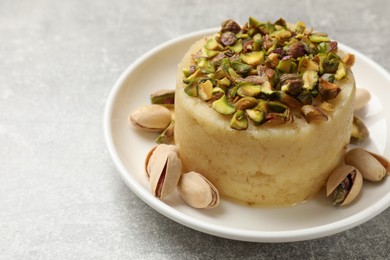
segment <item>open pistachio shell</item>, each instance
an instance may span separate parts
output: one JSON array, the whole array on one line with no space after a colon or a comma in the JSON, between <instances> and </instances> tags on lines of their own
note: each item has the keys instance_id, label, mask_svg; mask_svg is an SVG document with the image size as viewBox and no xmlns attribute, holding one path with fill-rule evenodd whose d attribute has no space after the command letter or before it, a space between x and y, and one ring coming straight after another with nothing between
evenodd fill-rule
<instances>
[{"instance_id":1,"label":"open pistachio shell","mask_svg":"<svg viewBox=\"0 0 390 260\"><path fill-rule=\"evenodd\" d=\"M363 182L362 176L358 169L350 165L342 165L335 169L329 177L328 179L326 188L327 196L333 195L333 203L336 205L346 205L352 202L359 194L361 190Z\"/></svg>"},{"instance_id":2,"label":"open pistachio shell","mask_svg":"<svg viewBox=\"0 0 390 260\"><path fill-rule=\"evenodd\" d=\"M182 169L182 165L177 153L177 148L173 145L161 144L152 149L150 156L147 156L146 167L147 174L150 178L150 184L151 190L156 197L160 198L164 198L175 190L179 181L181 174Z\"/></svg>"},{"instance_id":3,"label":"open pistachio shell","mask_svg":"<svg viewBox=\"0 0 390 260\"><path fill-rule=\"evenodd\" d=\"M209 181L202 175L198 173L194 172L189 172L182 175L179 182L178 186L178 190L181 197L186 203L192 207L197 208L211 208L216 207L219 203L219 195L218 191L213 184Z\"/></svg>"},{"instance_id":4,"label":"open pistachio shell","mask_svg":"<svg viewBox=\"0 0 390 260\"><path fill-rule=\"evenodd\" d=\"M169 125L171 121L171 113L169 109L161 105L151 104L153 105L148 105L140 107L132 112L129 118L130 123L136 128L148 131L161 131L165 129Z\"/></svg>"},{"instance_id":5,"label":"open pistachio shell","mask_svg":"<svg viewBox=\"0 0 390 260\"><path fill-rule=\"evenodd\" d=\"M385 167L389 167L388 165L388 161L383 157L376 156L382 160L387 165L384 165L372 154L361 148L354 148L348 152L345 156L345 163L353 166L357 168L361 173L364 179L371 181L379 181L383 179L386 175L387 171Z\"/></svg>"}]
</instances>

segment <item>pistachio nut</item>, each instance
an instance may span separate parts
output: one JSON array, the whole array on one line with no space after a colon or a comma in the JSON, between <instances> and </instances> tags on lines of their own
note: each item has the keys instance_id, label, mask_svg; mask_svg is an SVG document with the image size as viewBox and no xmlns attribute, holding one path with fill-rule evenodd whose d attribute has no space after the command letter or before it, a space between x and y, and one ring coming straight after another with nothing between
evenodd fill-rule
<instances>
[{"instance_id":1,"label":"pistachio nut","mask_svg":"<svg viewBox=\"0 0 390 260\"><path fill-rule=\"evenodd\" d=\"M169 143L172 139L173 141L174 133L174 125L175 121L173 119L170 124L168 126L155 140L156 143L158 144L162 144Z\"/></svg>"},{"instance_id":2,"label":"pistachio nut","mask_svg":"<svg viewBox=\"0 0 390 260\"><path fill-rule=\"evenodd\" d=\"M172 145L160 144L153 148L152 149L147 156L145 162L147 175L149 176L150 182L150 187L152 192L156 197L160 198L164 198L175 190L179 181L181 175L182 169L182 165L180 160L178 156L178 150L176 146Z\"/></svg>"},{"instance_id":3,"label":"pistachio nut","mask_svg":"<svg viewBox=\"0 0 390 260\"><path fill-rule=\"evenodd\" d=\"M152 104L157 104L167 106L171 106L174 104L175 90L162 89L154 92L150 94L150 100Z\"/></svg>"},{"instance_id":4,"label":"pistachio nut","mask_svg":"<svg viewBox=\"0 0 390 260\"><path fill-rule=\"evenodd\" d=\"M319 82L318 89L321 95L322 99L326 101L335 98L340 93L341 89L335 84L321 78L320 78Z\"/></svg>"},{"instance_id":5,"label":"pistachio nut","mask_svg":"<svg viewBox=\"0 0 390 260\"><path fill-rule=\"evenodd\" d=\"M328 119L328 118L325 114L320 108L310 105L305 105L301 107L301 112L308 123L310 123L313 121L327 121Z\"/></svg>"},{"instance_id":6,"label":"pistachio nut","mask_svg":"<svg viewBox=\"0 0 390 260\"><path fill-rule=\"evenodd\" d=\"M181 197L186 203L192 207L197 208L212 208L216 207L219 203L219 193L213 184L202 175L196 172L189 172L182 175L179 182L178 186L178 190Z\"/></svg>"},{"instance_id":7,"label":"pistachio nut","mask_svg":"<svg viewBox=\"0 0 390 260\"><path fill-rule=\"evenodd\" d=\"M335 169L328 178L326 187L326 191L328 198L331 194L333 199L333 204L339 206L350 204L359 194L361 190L363 182L362 176L358 169L353 166L349 165L342 165Z\"/></svg>"},{"instance_id":8,"label":"pistachio nut","mask_svg":"<svg viewBox=\"0 0 390 260\"><path fill-rule=\"evenodd\" d=\"M223 95L220 99L217 100L212 103L212 108L219 113L224 115L228 115L233 114L236 110L235 106L229 102L229 101L226 96L227 95Z\"/></svg>"},{"instance_id":9,"label":"pistachio nut","mask_svg":"<svg viewBox=\"0 0 390 260\"><path fill-rule=\"evenodd\" d=\"M213 87L213 85L210 80L206 80L205 82L199 83L198 88L198 93L201 98L206 101L211 99L213 97L212 93Z\"/></svg>"},{"instance_id":10,"label":"pistachio nut","mask_svg":"<svg viewBox=\"0 0 390 260\"><path fill-rule=\"evenodd\" d=\"M363 142L368 139L369 135L369 133L368 128L367 128L362 120L356 116L354 116L353 119L352 128L351 132L350 143L355 144L359 144Z\"/></svg>"},{"instance_id":11,"label":"pistachio nut","mask_svg":"<svg viewBox=\"0 0 390 260\"><path fill-rule=\"evenodd\" d=\"M346 153L345 158L345 163L353 166L357 168L361 173L364 179L371 181L379 181L383 179L386 175L388 171L389 165L389 161L383 157L378 155L374 155L371 153L361 148L355 148Z\"/></svg>"},{"instance_id":12,"label":"pistachio nut","mask_svg":"<svg viewBox=\"0 0 390 260\"><path fill-rule=\"evenodd\" d=\"M242 27L232 19L223 22L220 31L213 36L206 37L203 45L191 57L190 66L183 69L184 79L184 92L188 95L199 99L212 106L215 111L236 122L229 126L237 130L236 118L242 114L239 110L243 110L256 127L291 123L296 118L302 118L301 107L305 105L310 105L316 109L303 109L309 124L313 120L325 120L336 110L327 101L336 98L340 92L343 84L340 80L348 78L348 71L354 62L354 56L349 54L338 57L338 44L325 33L317 32L307 27L302 21L292 25L281 18L274 22L261 22L250 16L248 21ZM268 103L277 101L281 102L287 106L287 116L279 112L257 109L255 104L263 101ZM240 125L240 129L247 128Z\"/></svg>"},{"instance_id":13,"label":"pistachio nut","mask_svg":"<svg viewBox=\"0 0 390 260\"><path fill-rule=\"evenodd\" d=\"M371 98L371 95L369 91L363 88L357 88L356 90L355 97L355 101L354 110L357 111L363 108L367 105Z\"/></svg>"},{"instance_id":14,"label":"pistachio nut","mask_svg":"<svg viewBox=\"0 0 390 260\"><path fill-rule=\"evenodd\" d=\"M129 121L135 128L144 130L149 131L161 131L165 129L169 125L171 121L171 113L169 109L165 107L160 105L152 104L153 105L148 105L140 107L132 112L129 117Z\"/></svg>"},{"instance_id":15,"label":"pistachio nut","mask_svg":"<svg viewBox=\"0 0 390 260\"><path fill-rule=\"evenodd\" d=\"M230 123L230 127L237 130L244 130L248 128L248 120L243 110L237 110L231 119Z\"/></svg>"}]
</instances>

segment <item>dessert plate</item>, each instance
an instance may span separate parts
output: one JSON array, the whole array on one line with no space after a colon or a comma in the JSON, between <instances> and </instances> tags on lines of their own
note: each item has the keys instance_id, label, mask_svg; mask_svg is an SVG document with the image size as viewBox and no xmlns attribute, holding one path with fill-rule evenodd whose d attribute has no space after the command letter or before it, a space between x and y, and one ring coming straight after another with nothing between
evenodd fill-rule
<instances>
[{"instance_id":1,"label":"dessert plate","mask_svg":"<svg viewBox=\"0 0 390 260\"><path fill-rule=\"evenodd\" d=\"M218 29L210 29L189 34L167 42L151 50L135 61L120 77L114 86L109 96L104 113L104 128L105 140L111 157L121 176L130 189L146 203L165 216L179 223L196 230L220 237L238 240L258 242L282 242L306 240L331 235L351 228L371 219L389 207L390 203L390 177L379 183L365 182L361 193L355 203L345 207L334 207L322 191L315 197L305 203L289 207L273 208L250 207L222 199L220 205L216 208L208 210L195 209L188 206L181 200L177 193L172 194L163 200L159 200L150 193L148 180L144 171L144 159L149 150L154 146L155 133L147 133L136 130L129 126L128 119L129 114L136 108L150 103L149 96L152 91L160 89L174 89L177 71L177 65L192 43L204 36L215 33ZM369 128L371 137L364 147L374 152L380 153L390 158L390 142L388 136L388 124L390 116L386 111L390 111L390 93L387 89L390 85L390 75L380 66L362 54L344 45L339 44L339 49L355 54L356 60L353 70L358 86L369 89L372 94L372 99L364 110L359 112Z\"/></svg>"}]
</instances>

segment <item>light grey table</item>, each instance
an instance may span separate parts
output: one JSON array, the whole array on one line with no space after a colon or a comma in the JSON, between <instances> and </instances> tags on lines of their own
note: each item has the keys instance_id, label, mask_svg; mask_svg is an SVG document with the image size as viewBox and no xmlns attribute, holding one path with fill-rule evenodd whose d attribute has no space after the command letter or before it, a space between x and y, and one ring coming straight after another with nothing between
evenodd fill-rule
<instances>
[{"instance_id":1,"label":"light grey table","mask_svg":"<svg viewBox=\"0 0 390 260\"><path fill-rule=\"evenodd\" d=\"M123 71L137 58L150 49L166 41L190 32L219 25L221 21L230 18L243 22L251 15L263 20L275 20L282 16L289 21L301 20L319 30L328 32L336 39L367 55L390 71L390 32L389 27L390 1L344 1L338 0L316 1L250 1L174 1L74 0L60 1L38 0L1 0L0 5L0 243L0 259L85 259L89 258L108 259L207 259L211 258L232 259L266 259L280 257L306 259L382 259L388 257L390 250L390 210L355 228L329 237L303 242L271 244L241 242L215 237L189 229L157 213L131 192L120 178L107 152L103 137L102 116L107 97L114 83Z\"/></svg>"}]
</instances>

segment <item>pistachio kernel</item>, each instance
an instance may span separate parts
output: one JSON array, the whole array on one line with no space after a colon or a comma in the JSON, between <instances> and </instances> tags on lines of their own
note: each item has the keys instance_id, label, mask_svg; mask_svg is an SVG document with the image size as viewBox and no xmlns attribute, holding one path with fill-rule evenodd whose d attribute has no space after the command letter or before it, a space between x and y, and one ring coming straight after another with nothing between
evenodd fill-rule
<instances>
[{"instance_id":1,"label":"pistachio kernel","mask_svg":"<svg viewBox=\"0 0 390 260\"><path fill-rule=\"evenodd\" d=\"M307 122L322 120L327 120L327 116L324 112L331 114L335 109L327 105L329 100L336 98L340 92L340 81L347 77L348 71L354 62L354 55L348 54L342 58L337 55L338 43L329 39L328 34L313 31L302 22L290 24L282 19L273 22L261 22L250 16L248 22L242 26L232 20L228 20L223 23L219 32L213 36L205 38L205 44L197 53L193 54L191 63L183 72L185 77L183 81L185 93L209 103L219 114L232 116L239 110L245 110L245 115L255 125L261 125L267 121L266 125L275 125L293 122L295 117L300 118L304 116ZM264 103L280 102L287 107L283 113L258 109L256 105L250 105L255 98L258 104ZM307 107L301 109L305 104L313 107Z\"/></svg>"},{"instance_id":2,"label":"pistachio kernel","mask_svg":"<svg viewBox=\"0 0 390 260\"><path fill-rule=\"evenodd\" d=\"M237 130L244 130L248 128L248 121L246 116L243 110L237 110L234 114L230 122L230 127Z\"/></svg>"},{"instance_id":3,"label":"pistachio kernel","mask_svg":"<svg viewBox=\"0 0 390 260\"><path fill-rule=\"evenodd\" d=\"M236 110L235 106L229 102L225 94L219 99L217 100L212 103L212 108L217 112L223 115L229 115L233 114Z\"/></svg>"}]
</instances>

